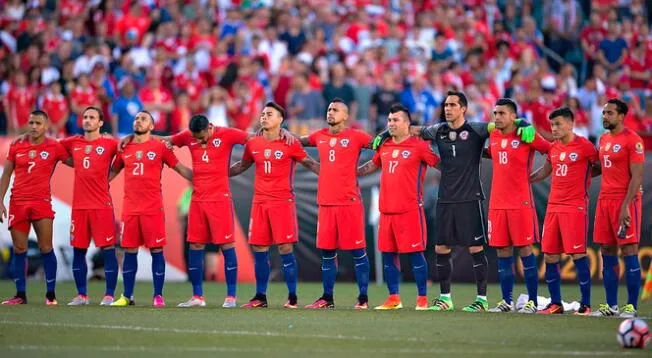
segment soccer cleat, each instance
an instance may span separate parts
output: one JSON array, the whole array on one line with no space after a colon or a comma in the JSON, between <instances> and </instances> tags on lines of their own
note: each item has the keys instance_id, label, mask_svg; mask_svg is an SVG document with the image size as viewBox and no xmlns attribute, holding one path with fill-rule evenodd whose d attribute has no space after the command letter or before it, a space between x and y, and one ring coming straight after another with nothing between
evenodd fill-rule
<instances>
[{"instance_id":1,"label":"soccer cleat","mask_svg":"<svg viewBox=\"0 0 652 358\"><path fill-rule=\"evenodd\" d=\"M591 309L589 305L587 305L581 304L579 309L573 314L575 315L586 316L590 315L591 311Z\"/></svg>"},{"instance_id":2,"label":"soccer cleat","mask_svg":"<svg viewBox=\"0 0 652 358\"><path fill-rule=\"evenodd\" d=\"M422 310L427 310L428 308L428 300L427 296L418 296L417 298L415 310L419 311Z\"/></svg>"},{"instance_id":3,"label":"soccer cleat","mask_svg":"<svg viewBox=\"0 0 652 358\"><path fill-rule=\"evenodd\" d=\"M488 312L512 312L513 310L513 305L509 303L508 304L505 300L501 300L501 301L497 303L496 307L489 309Z\"/></svg>"},{"instance_id":4,"label":"soccer cleat","mask_svg":"<svg viewBox=\"0 0 652 358\"><path fill-rule=\"evenodd\" d=\"M224 308L233 308L237 307L237 300L235 296L226 296L222 306Z\"/></svg>"},{"instance_id":5,"label":"soccer cleat","mask_svg":"<svg viewBox=\"0 0 652 358\"><path fill-rule=\"evenodd\" d=\"M550 302L543 310L536 312L539 314L562 314L564 313L564 309L562 305L560 304Z\"/></svg>"},{"instance_id":6,"label":"soccer cleat","mask_svg":"<svg viewBox=\"0 0 652 358\"><path fill-rule=\"evenodd\" d=\"M135 305L135 303L133 299L130 299L126 297L123 295L121 295L121 297L110 304L110 306L120 307L131 306Z\"/></svg>"},{"instance_id":7,"label":"soccer cleat","mask_svg":"<svg viewBox=\"0 0 652 358\"><path fill-rule=\"evenodd\" d=\"M475 301L469 305L463 308L462 311L467 312L486 312L488 308L487 300L482 298L476 298L476 301Z\"/></svg>"},{"instance_id":8,"label":"soccer cleat","mask_svg":"<svg viewBox=\"0 0 652 358\"><path fill-rule=\"evenodd\" d=\"M376 310L391 310L402 309L403 307L402 303L398 294L392 294L394 295L389 295L389 296L385 302L381 305L374 308Z\"/></svg>"},{"instance_id":9,"label":"soccer cleat","mask_svg":"<svg viewBox=\"0 0 652 358\"><path fill-rule=\"evenodd\" d=\"M537 307L532 300L530 300L517 312L519 313L532 314L537 313Z\"/></svg>"},{"instance_id":10,"label":"soccer cleat","mask_svg":"<svg viewBox=\"0 0 652 358\"><path fill-rule=\"evenodd\" d=\"M46 297L45 304L47 306L57 306L58 304L56 298L51 299L47 298Z\"/></svg>"},{"instance_id":11,"label":"soccer cleat","mask_svg":"<svg viewBox=\"0 0 652 358\"><path fill-rule=\"evenodd\" d=\"M2 305L14 305L27 304L27 300L17 296L14 297L8 300L2 302Z\"/></svg>"},{"instance_id":12,"label":"soccer cleat","mask_svg":"<svg viewBox=\"0 0 652 358\"><path fill-rule=\"evenodd\" d=\"M633 318L637 317L637 311L632 304L628 304L624 306L619 310L621 311L619 317L622 318Z\"/></svg>"},{"instance_id":13,"label":"soccer cleat","mask_svg":"<svg viewBox=\"0 0 652 358\"><path fill-rule=\"evenodd\" d=\"M355 304L354 309L361 310L367 310L368 308L368 296L366 295L362 295L362 294L358 296L356 306Z\"/></svg>"},{"instance_id":14,"label":"soccer cleat","mask_svg":"<svg viewBox=\"0 0 652 358\"><path fill-rule=\"evenodd\" d=\"M197 296L193 295L188 301L178 304L177 307L205 307L206 303L203 296Z\"/></svg>"},{"instance_id":15,"label":"soccer cleat","mask_svg":"<svg viewBox=\"0 0 652 358\"><path fill-rule=\"evenodd\" d=\"M66 305L70 306L74 306L87 305L89 304L89 300L87 295L81 295L81 294L72 299L73 300Z\"/></svg>"},{"instance_id":16,"label":"soccer cleat","mask_svg":"<svg viewBox=\"0 0 652 358\"><path fill-rule=\"evenodd\" d=\"M109 306L115 301L114 296L109 295L105 295L100 303L100 306Z\"/></svg>"},{"instance_id":17,"label":"soccer cleat","mask_svg":"<svg viewBox=\"0 0 652 358\"><path fill-rule=\"evenodd\" d=\"M446 296L440 296L440 297L433 300L432 306L428 308L428 310L439 311L452 311L454 310L454 306L451 298Z\"/></svg>"},{"instance_id":18,"label":"soccer cleat","mask_svg":"<svg viewBox=\"0 0 652 358\"><path fill-rule=\"evenodd\" d=\"M157 295L153 297L152 306L157 307L165 307L165 302L162 296L161 295Z\"/></svg>"},{"instance_id":19,"label":"soccer cleat","mask_svg":"<svg viewBox=\"0 0 652 358\"><path fill-rule=\"evenodd\" d=\"M268 307L266 298L262 295L255 295L250 301L239 307L244 308L266 308Z\"/></svg>"},{"instance_id":20,"label":"soccer cleat","mask_svg":"<svg viewBox=\"0 0 652 358\"><path fill-rule=\"evenodd\" d=\"M312 304L306 305L305 308L308 309L331 309L335 308L334 302L332 301L327 300L322 297L321 297Z\"/></svg>"},{"instance_id":21,"label":"soccer cleat","mask_svg":"<svg viewBox=\"0 0 652 358\"><path fill-rule=\"evenodd\" d=\"M620 313L618 306L614 305L615 306L610 306L607 304L601 304L597 310L590 313L589 316L598 317L611 317L618 316Z\"/></svg>"}]
</instances>

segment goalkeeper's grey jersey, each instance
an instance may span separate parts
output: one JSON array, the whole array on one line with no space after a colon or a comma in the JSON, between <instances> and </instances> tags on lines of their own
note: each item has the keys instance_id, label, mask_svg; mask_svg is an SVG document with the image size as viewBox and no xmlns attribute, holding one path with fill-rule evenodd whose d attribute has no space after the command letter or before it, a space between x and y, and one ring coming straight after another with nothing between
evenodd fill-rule
<instances>
[{"instance_id":1,"label":"goalkeeper's grey jersey","mask_svg":"<svg viewBox=\"0 0 652 358\"><path fill-rule=\"evenodd\" d=\"M439 189L439 203L450 203L474 201L485 199L480 179L480 165L482 153L486 140L489 136L487 123L465 122L459 129L451 129L447 123L440 123L422 128L421 137L425 140L431 140L441 158L440 168L441 174L441 181Z\"/></svg>"}]
</instances>

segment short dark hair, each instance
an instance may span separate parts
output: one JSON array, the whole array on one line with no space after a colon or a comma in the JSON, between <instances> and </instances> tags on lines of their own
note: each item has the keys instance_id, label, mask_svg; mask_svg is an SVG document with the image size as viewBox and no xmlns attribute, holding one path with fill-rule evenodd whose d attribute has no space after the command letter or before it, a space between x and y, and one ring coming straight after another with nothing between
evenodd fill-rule
<instances>
[{"instance_id":1,"label":"short dark hair","mask_svg":"<svg viewBox=\"0 0 652 358\"><path fill-rule=\"evenodd\" d=\"M574 122L574 115L571 109L565 106L560 108L556 109L550 113L548 119L551 120L556 117L560 116L570 120Z\"/></svg>"},{"instance_id":2,"label":"short dark hair","mask_svg":"<svg viewBox=\"0 0 652 358\"><path fill-rule=\"evenodd\" d=\"M349 112L349 108L345 101L341 98L337 97L333 99L332 99L330 103L341 103Z\"/></svg>"},{"instance_id":3,"label":"short dark hair","mask_svg":"<svg viewBox=\"0 0 652 358\"><path fill-rule=\"evenodd\" d=\"M103 111L99 108L94 106L87 106L82 113L82 115L88 110L94 110L98 113L99 119L100 121L104 121L104 115Z\"/></svg>"},{"instance_id":4,"label":"short dark hair","mask_svg":"<svg viewBox=\"0 0 652 358\"><path fill-rule=\"evenodd\" d=\"M625 115L628 113L628 105L623 101L617 98L612 98L607 101L607 104L612 104L616 105L616 109L617 113Z\"/></svg>"},{"instance_id":5,"label":"short dark hair","mask_svg":"<svg viewBox=\"0 0 652 358\"><path fill-rule=\"evenodd\" d=\"M516 102L509 98L501 98L496 101L495 105L498 106L505 106L509 107L512 111L514 113L518 113L518 110Z\"/></svg>"},{"instance_id":6,"label":"short dark hair","mask_svg":"<svg viewBox=\"0 0 652 358\"><path fill-rule=\"evenodd\" d=\"M189 122L189 130L193 133L198 133L209 128L209 123L208 118L204 115L200 114L196 114L191 117L191 118Z\"/></svg>"},{"instance_id":7,"label":"short dark hair","mask_svg":"<svg viewBox=\"0 0 652 358\"><path fill-rule=\"evenodd\" d=\"M390 114L392 114L400 112L404 112L407 116L408 119L411 124L412 122L412 120L411 115L409 111L403 104L399 103L394 103L390 108Z\"/></svg>"},{"instance_id":8,"label":"short dark hair","mask_svg":"<svg viewBox=\"0 0 652 358\"><path fill-rule=\"evenodd\" d=\"M284 120L286 117L286 111L283 107L276 103L272 101L265 103L265 107L269 107L273 108L278 111L281 115L281 116Z\"/></svg>"},{"instance_id":9,"label":"short dark hair","mask_svg":"<svg viewBox=\"0 0 652 358\"><path fill-rule=\"evenodd\" d=\"M460 91L448 91L447 94L447 96L456 96L459 98L459 102L460 106L469 108L468 107L468 103L466 95L462 92Z\"/></svg>"},{"instance_id":10,"label":"short dark hair","mask_svg":"<svg viewBox=\"0 0 652 358\"><path fill-rule=\"evenodd\" d=\"M39 116L43 117L46 121L49 121L49 117L47 113L45 111L41 110L34 110L29 114L32 116Z\"/></svg>"},{"instance_id":11,"label":"short dark hair","mask_svg":"<svg viewBox=\"0 0 652 358\"><path fill-rule=\"evenodd\" d=\"M148 115L152 121L153 124L155 124L155 121L153 117L152 113L147 110L142 109L137 113L144 113Z\"/></svg>"}]
</instances>

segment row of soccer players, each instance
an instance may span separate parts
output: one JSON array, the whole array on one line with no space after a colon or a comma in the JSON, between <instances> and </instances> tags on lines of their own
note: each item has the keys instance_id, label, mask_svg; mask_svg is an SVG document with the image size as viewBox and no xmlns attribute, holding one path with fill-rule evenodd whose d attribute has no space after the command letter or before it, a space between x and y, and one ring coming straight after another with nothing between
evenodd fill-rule
<instances>
[{"instance_id":1,"label":"row of soccer players","mask_svg":"<svg viewBox=\"0 0 652 358\"><path fill-rule=\"evenodd\" d=\"M227 291L224 307L235 307L237 261L233 247L233 209L227 175L237 175L256 163L256 175L249 238L254 255L257 286L255 296L242 307L267 307L266 288L269 272L269 246L278 245L289 294L285 307L297 308L296 283L297 271L293 248L297 235L292 177L296 160L319 175L318 193L319 215L317 245L322 251L324 294L308 308L334 308L333 287L337 271L336 250L352 250L360 293L355 308L367 308L368 260L365 250L363 210L356 177L381 169L379 247L383 253L384 273L391 296L378 309L400 309L398 253L410 254L419 293L416 309L452 310L450 252L453 245L467 246L473 257L479 296L464 311L484 311L488 308L486 296L487 261L483 251L485 232L480 202L484 197L479 179L479 166L486 138L490 138L489 150L484 152L495 162L489 218L489 245L497 247L503 299L492 311L512 311L513 264L512 246L520 247L530 300L521 312L536 312L536 265L530 244L539 237L529 181L539 181L554 172L543 243L552 302L542 313L561 313L558 266L560 253L573 254L582 288L582 314L590 313L590 277L585 253L588 169L602 166L604 177L597 218L595 241L602 244L608 303L594 313L608 316L619 313L615 293L617 289L617 248L621 245L629 271L640 271L636 254L640 225L640 194L636 194L642 179L643 148L640 139L621 124L628 107L622 102L614 99L605 104L603 116L607 133L601 140L599 164L593 146L572 132L573 114L565 108L554 112L550 117L557 140L553 145L535 136L533 127L516 119L516 104L507 98L497 101L495 111L496 123L469 123L463 118L468 104L463 93L450 91L445 103L446 122L425 128L410 125L410 113L403 107L394 105L388 120L388 130L372 142L369 134L346 127L349 109L338 99L329 104L326 128L299 139L300 144L317 146L321 165L314 161L290 135L280 129L286 111L274 103L267 103L261 116L262 135L255 137L233 129L212 127L203 115L192 117L189 130L164 139L175 146L189 146L193 160L193 172L181 165L165 145L149 136L154 122L148 112L139 112L134 122L134 135L121 153L115 140L99 136L102 112L90 107L83 116L85 135L66 139L60 145L42 137L48 116L38 111L30 118L30 140L12 145L2 182L5 195L13 166L17 166L15 186L26 187L26 181L47 183L57 158L75 166L75 191L70 239L75 251L73 270L79 294L70 304L88 304L85 288L86 278L85 253L92 237L106 255L107 291L102 303L122 306L132 304L137 249L141 244L151 249L154 284L154 305L161 306L165 263L162 252L165 241L160 183L161 167L165 163L193 182L194 189L189 217L188 240L191 244L189 270L194 296L179 306L205 306L202 290L203 247L207 243L220 244L224 255ZM47 301L53 304L55 259L51 251L51 213L48 185L36 199L14 188L9 220L15 249L14 267L18 273L16 297L6 303L25 303L24 270L24 241L31 221L40 239L46 265ZM421 188L427 165L438 167L442 173L437 212L437 269L442 293L429 308L426 289L425 232ZM107 182L126 166L123 246L127 248L123 268L125 288L122 297L113 301L117 271L114 248L116 234L100 218L113 213ZM533 150L551 152L545 166L530 176ZM629 300L623 313L634 315L638 286L628 274ZM227 170L232 146L246 143L243 159ZM377 150L372 161L357 169L360 150L370 146ZM434 154L429 144L416 137L435 142L441 157ZM53 155L33 146L50 144ZM40 181L32 181L28 174L44 173ZM50 158L49 169L44 162L35 172L38 157L44 161ZM273 211L288 220L271 220ZM49 233L38 228L50 225ZM621 227L625 237L617 239Z\"/></svg>"}]
</instances>

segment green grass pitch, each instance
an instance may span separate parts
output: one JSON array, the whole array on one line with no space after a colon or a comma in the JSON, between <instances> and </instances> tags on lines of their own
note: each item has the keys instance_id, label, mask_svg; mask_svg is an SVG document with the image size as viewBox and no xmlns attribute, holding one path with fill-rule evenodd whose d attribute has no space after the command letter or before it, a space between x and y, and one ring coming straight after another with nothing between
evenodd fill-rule
<instances>
[{"instance_id":1,"label":"green grass pitch","mask_svg":"<svg viewBox=\"0 0 652 358\"><path fill-rule=\"evenodd\" d=\"M357 285L349 283L337 283L335 290L336 309L327 311L289 310L281 308L286 296L285 284L271 283L268 294L270 309L221 309L225 289L223 284L205 283L206 308L176 309L176 304L189 298L191 291L190 284L166 284L164 291L167 307L162 309L151 308L151 283L137 283L134 307L98 307L103 291L103 282L89 284L90 307L69 307L65 305L74 295L74 285L70 282L57 285L59 307L46 307L43 300L44 283L30 280L28 287L29 304L22 306L0 306L0 357L121 357L330 357L470 357L651 356L652 346L645 351L619 349L615 335L620 319L578 317L568 314L561 316L541 316L517 314L466 313L459 310L474 299L475 285L453 284L453 297L457 310L453 312L414 311L416 290L412 282L402 283L402 297L405 309L398 311L356 311L352 309L357 293ZM317 283L299 283L299 307L311 303L321 294L321 285ZM371 285L369 292L371 306L381 304L386 296L386 287ZM254 285L243 284L238 287L240 305L253 295ZM593 307L604 301L604 293L601 283L593 285ZM4 298L12 296L15 290L11 281L1 281L0 296ZM579 297L576 285L566 285L561 289L566 299ZM489 300L493 305L500 297L499 285L489 285ZM639 306L639 316L652 317L652 301ZM431 300L439 292L436 284L429 289ZM626 293L623 285L619 295L620 303L625 301ZM516 285L515 293L525 292L523 285ZM547 289L542 284L539 293L547 296Z\"/></svg>"}]
</instances>

